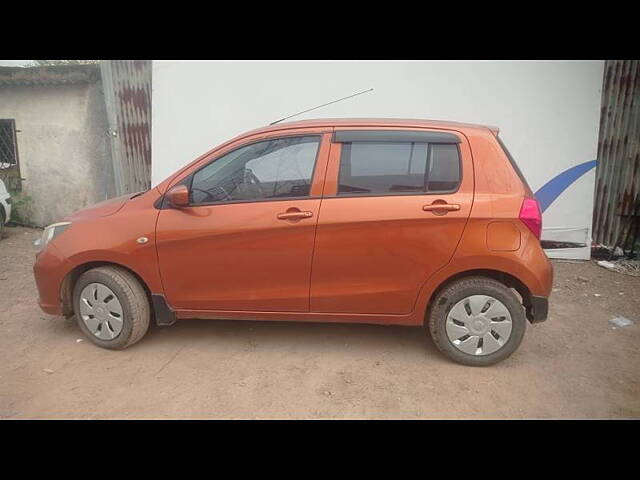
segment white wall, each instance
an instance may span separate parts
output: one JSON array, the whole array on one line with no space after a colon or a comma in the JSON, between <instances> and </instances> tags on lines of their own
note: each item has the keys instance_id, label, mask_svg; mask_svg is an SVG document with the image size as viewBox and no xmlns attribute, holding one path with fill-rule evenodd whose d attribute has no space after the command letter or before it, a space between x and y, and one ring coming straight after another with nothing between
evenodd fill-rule
<instances>
[{"instance_id":1,"label":"white wall","mask_svg":"<svg viewBox=\"0 0 640 480\"><path fill-rule=\"evenodd\" d=\"M328 117L389 117L439 119L500 126L500 135L519 164L534 191L560 172L581 163L596 159L603 61L317 61L313 62L225 61L153 61L152 184L157 184L177 169L212 147L244 131L262 126L287 115L372 87L375 91L297 117L291 120ZM595 170L591 170L565 191L544 214L545 236L574 241L582 229L590 237ZM559 252L559 256L588 257L589 248Z\"/></svg>"}]
</instances>

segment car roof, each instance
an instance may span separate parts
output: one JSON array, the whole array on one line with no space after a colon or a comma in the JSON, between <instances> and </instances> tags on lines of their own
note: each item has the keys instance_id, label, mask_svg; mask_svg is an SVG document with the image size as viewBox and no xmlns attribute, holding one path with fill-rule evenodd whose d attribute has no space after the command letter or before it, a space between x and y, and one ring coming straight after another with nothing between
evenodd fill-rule
<instances>
[{"instance_id":1,"label":"car roof","mask_svg":"<svg viewBox=\"0 0 640 480\"><path fill-rule=\"evenodd\" d=\"M414 128L437 128L453 130L483 130L490 129L496 136L499 131L499 127L484 125L449 121L420 119L380 118L325 118L321 119L311 119L280 123L263 127L250 131L243 135L263 133L274 131L299 128L322 127L383 127L388 126Z\"/></svg>"}]
</instances>

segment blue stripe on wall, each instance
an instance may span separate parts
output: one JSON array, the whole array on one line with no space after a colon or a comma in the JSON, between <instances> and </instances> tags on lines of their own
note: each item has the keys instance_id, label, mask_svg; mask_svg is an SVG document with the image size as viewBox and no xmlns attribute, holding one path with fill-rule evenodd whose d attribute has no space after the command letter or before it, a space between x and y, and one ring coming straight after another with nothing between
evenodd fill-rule
<instances>
[{"instance_id":1,"label":"blue stripe on wall","mask_svg":"<svg viewBox=\"0 0 640 480\"><path fill-rule=\"evenodd\" d=\"M558 197L565 190L580 177L592 169L597 165L597 160L593 160L575 166L559 174L550 180L537 191L535 195L540 204L540 207L543 213Z\"/></svg>"}]
</instances>

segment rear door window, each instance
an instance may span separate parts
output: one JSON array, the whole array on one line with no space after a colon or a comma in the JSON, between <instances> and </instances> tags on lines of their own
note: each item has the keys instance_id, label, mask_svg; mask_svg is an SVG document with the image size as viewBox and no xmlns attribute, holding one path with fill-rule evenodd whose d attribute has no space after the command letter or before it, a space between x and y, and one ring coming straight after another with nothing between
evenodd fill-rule
<instances>
[{"instance_id":1,"label":"rear door window","mask_svg":"<svg viewBox=\"0 0 640 480\"><path fill-rule=\"evenodd\" d=\"M460 156L457 144L443 144L420 142L361 141L343 143L340 163L338 195L388 195L424 193L451 192L457 190L460 182Z\"/></svg>"}]
</instances>

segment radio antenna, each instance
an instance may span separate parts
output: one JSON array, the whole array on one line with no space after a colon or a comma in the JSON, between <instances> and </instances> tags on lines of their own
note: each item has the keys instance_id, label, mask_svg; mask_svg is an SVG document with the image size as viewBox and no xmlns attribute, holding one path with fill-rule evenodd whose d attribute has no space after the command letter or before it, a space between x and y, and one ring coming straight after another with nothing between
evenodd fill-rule
<instances>
[{"instance_id":1,"label":"radio antenna","mask_svg":"<svg viewBox=\"0 0 640 480\"><path fill-rule=\"evenodd\" d=\"M273 125L293 117L313 110L344 100L366 93L375 90L371 87L370 89L359 92L327 103L305 110L286 117L279 119L269 124Z\"/></svg>"}]
</instances>

